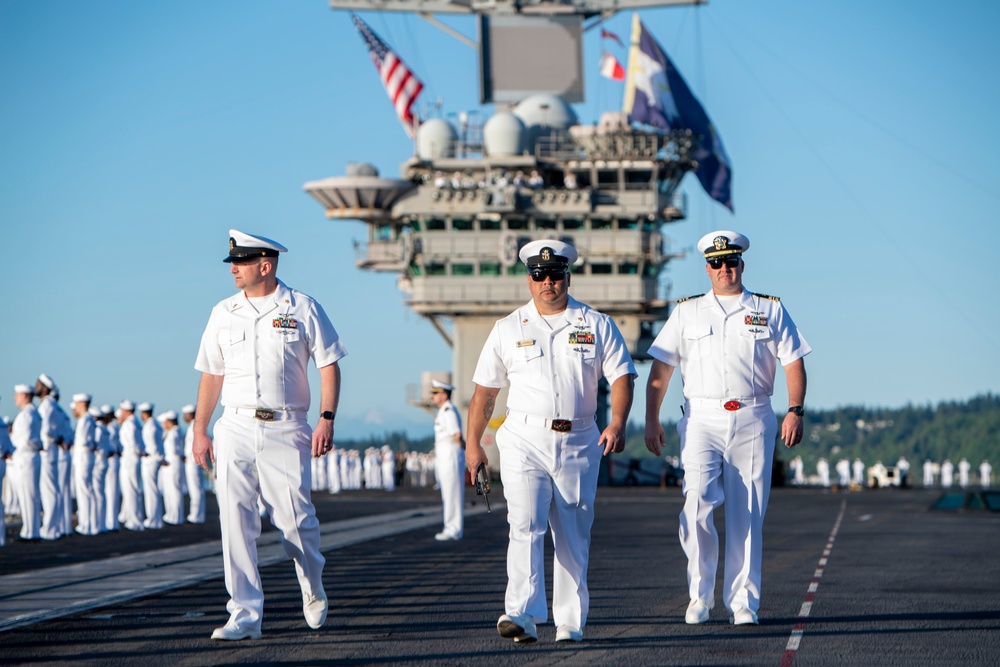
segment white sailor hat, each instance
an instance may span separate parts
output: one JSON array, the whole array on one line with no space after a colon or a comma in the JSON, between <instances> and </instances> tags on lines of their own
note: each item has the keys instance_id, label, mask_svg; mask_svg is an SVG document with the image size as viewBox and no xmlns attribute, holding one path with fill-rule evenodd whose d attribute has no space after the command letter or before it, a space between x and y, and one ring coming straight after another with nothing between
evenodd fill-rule
<instances>
[{"instance_id":1,"label":"white sailor hat","mask_svg":"<svg viewBox=\"0 0 1000 667\"><path fill-rule=\"evenodd\" d=\"M239 262L260 257L276 257L281 252L286 252L287 248L271 239L261 236L247 234L234 229L230 229L229 248L229 256L222 261L229 263L235 261Z\"/></svg>"},{"instance_id":2,"label":"white sailor hat","mask_svg":"<svg viewBox=\"0 0 1000 667\"><path fill-rule=\"evenodd\" d=\"M749 249L750 244L749 239L744 235L730 230L718 230L702 236L697 245L698 249L703 253L706 260L733 255L740 255Z\"/></svg>"},{"instance_id":3,"label":"white sailor hat","mask_svg":"<svg viewBox=\"0 0 1000 667\"><path fill-rule=\"evenodd\" d=\"M574 264L577 260L579 255L574 247L562 241L546 239L531 241L521 248L519 255L520 259L528 268L550 266L566 266Z\"/></svg>"},{"instance_id":4,"label":"white sailor hat","mask_svg":"<svg viewBox=\"0 0 1000 667\"><path fill-rule=\"evenodd\" d=\"M43 373L38 377L38 381L40 382L51 390L56 391L56 386L51 377L44 373Z\"/></svg>"},{"instance_id":5,"label":"white sailor hat","mask_svg":"<svg viewBox=\"0 0 1000 667\"><path fill-rule=\"evenodd\" d=\"M135 405L133 401L126 399L120 402L119 407L120 409L135 412Z\"/></svg>"},{"instance_id":6,"label":"white sailor hat","mask_svg":"<svg viewBox=\"0 0 1000 667\"><path fill-rule=\"evenodd\" d=\"M84 402L89 403L92 399L91 395L87 393L77 393L72 396L72 403L80 402Z\"/></svg>"},{"instance_id":7,"label":"white sailor hat","mask_svg":"<svg viewBox=\"0 0 1000 667\"><path fill-rule=\"evenodd\" d=\"M10 417L5 415L0 419L0 421L5 427L10 425L11 421Z\"/></svg>"},{"instance_id":8,"label":"white sailor hat","mask_svg":"<svg viewBox=\"0 0 1000 667\"><path fill-rule=\"evenodd\" d=\"M24 394L33 395L33 388L26 384L18 384L14 386L14 392Z\"/></svg>"},{"instance_id":9,"label":"white sailor hat","mask_svg":"<svg viewBox=\"0 0 1000 667\"><path fill-rule=\"evenodd\" d=\"M110 404L103 404L100 406L101 416L105 416L113 414L114 410Z\"/></svg>"},{"instance_id":10,"label":"white sailor hat","mask_svg":"<svg viewBox=\"0 0 1000 667\"><path fill-rule=\"evenodd\" d=\"M91 407L88 409L88 413L95 418L103 416L99 408L95 406L96 407Z\"/></svg>"},{"instance_id":11,"label":"white sailor hat","mask_svg":"<svg viewBox=\"0 0 1000 667\"><path fill-rule=\"evenodd\" d=\"M182 414L193 414L197 411L193 404L188 404L183 406L181 410Z\"/></svg>"},{"instance_id":12,"label":"white sailor hat","mask_svg":"<svg viewBox=\"0 0 1000 667\"><path fill-rule=\"evenodd\" d=\"M172 410L170 410L161 414L157 417L157 421L162 423L166 421L171 421L178 422L178 416L176 412Z\"/></svg>"},{"instance_id":13,"label":"white sailor hat","mask_svg":"<svg viewBox=\"0 0 1000 667\"><path fill-rule=\"evenodd\" d=\"M432 386L431 393L448 392L453 392L455 388L453 385L434 379L432 379Z\"/></svg>"},{"instance_id":14,"label":"white sailor hat","mask_svg":"<svg viewBox=\"0 0 1000 667\"><path fill-rule=\"evenodd\" d=\"M142 402L137 407L138 412L153 412L153 404L149 402Z\"/></svg>"}]
</instances>

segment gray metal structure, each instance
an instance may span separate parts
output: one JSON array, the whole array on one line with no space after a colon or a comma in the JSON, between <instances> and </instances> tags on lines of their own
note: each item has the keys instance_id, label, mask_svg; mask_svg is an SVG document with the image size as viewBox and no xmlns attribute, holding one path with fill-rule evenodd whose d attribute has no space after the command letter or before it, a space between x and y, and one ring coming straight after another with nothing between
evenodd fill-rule
<instances>
[{"instance_id":1,"label":"gray metal structure","mask_svg":"<svg viewBox=\"0 0 1000 667\"><path fill-rule=\"evenodd\" d=\"M442 119L427 120L417 132L416 155L402 164L400 179L380 178L370 166L350 166L348 175L309 182L304 186L333 220L360 220L368 225L368 244L359 246L355 264L361 269L396 273L407 304L434 325L453 349L453 401L464 413L474 392L471 379L483 345L495 321L529 300L525 267L518 261L518 249L533 239L557 238L575 245L582 259L573 268L571 295L614 318L636 360L644 359L657 325L667 318L669 303L660 276L671 255L661 226L684 217L684 196L679 187L684 174L694 168L689 134L649 132L631 127L620 113L606 113L598 125L579 125L570 106L555 95L536 95L505 111L499 111L482 126L455 128ZM330 0L334 9L462 13L540 12L542 7L585 15L612 13L626 7L701 3L676 1L518 5L506 2L465 3L400 0L369 2ZM428 407L430 376L426 373L421 388L409 397L412 404Z\"/></svg>"}]
</instances>

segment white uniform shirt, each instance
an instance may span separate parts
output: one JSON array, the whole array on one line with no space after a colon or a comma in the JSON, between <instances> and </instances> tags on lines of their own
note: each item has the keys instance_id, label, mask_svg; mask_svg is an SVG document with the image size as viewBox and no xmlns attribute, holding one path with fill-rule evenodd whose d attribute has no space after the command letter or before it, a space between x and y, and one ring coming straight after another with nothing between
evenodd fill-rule
<instances>
[{"instance_id":1,"label":"white uniform shirt","mask_svg":"<svg viewBox=\"0 0 1000 667\"><path fill-rule=\"evenodd\" d=\"M41 420L38 415L36 407L32 404L28 404L20 410L14 421L10 435L16 452L38 452L42 446L41 437Z\"/></svg>"},{"instance_id":2,"label":"white uniform shirt","mask_svg":"<svg viewBox=\"0 0 1000 667\"><path fill-rule=\"evenodd\" d=\"M44 450L48 453L55 454L58 446L57 441L64 429L60 413L62 412L52 395L47 395L40 400L37 409L41 422L41 436Z\"/></svg>"},{"instance_id":3,"label":"white uniform shirt","mask_svg":"<svg viewBox=\"0 0 1000 667\"><path fill-rule=\"evenodd\" d=\"M94 418L90 414L84 413L78 420L75 429L75 433L72 451L74 455L80 456L92 453L97 448L96 437L96 426Z\"/></svg>"},{"instance_id":4,"label":"white uniform shirt","mask_svg":"<svg viewBox=\"0 0 1000 667\"><path fill-rule=\"evenodd\" d=\"M170 464L179 464L184 456L184 444L181 431L178 426L164 432L163 442L165 458Z\"/></svg>"},{"instance_id":5,"label":"white uniform shirt","mask_svg":"<svg viewBox=\"0 0 1000 667\"><path fill-rule=\"evenodd\" d=\"M122 453L122 449L119 437L120 427L116 421L111 421L106 427L108 434L108 455L119 455Z\"/></svg>"},{"instance_id":6,"label":"white uniform shirt","mask_svg":"<svg viewBox=\"0 0 1000 667\"><path fill-rule=\"evenodd\" d=\"M435 447L450 446L459 446L459 442L456 441L454 436L462 434L461 419L456 408L453 403L449 400L441 406L435 418L434 426L435 440Z\"/></svg>"},{"instance_id":7,"label":"white uniform shirt","mask_svg":"<svg viewBox=\"0 0 1000 667\"><path fill-rule=\"evenodd\" d=\"M263 301L257 300L257 305L266 304L259 313L242 292L221 301L213 310L202 338L195 367L197 371L225 377L221 393L221 404L225 407L246 407L293 411L309 411L310 395L307 373L308 360L312 358L318 369L330 365L347 355L336 331L321 306L309 296L288 288L279 279L276 291Z\"/></svg>"},{"instance_id":8,"label":"white uniform shirt","mask_svg":"<svg viewBox=\"0 0 1000 667\"><path fill-rule=\"evenodd\" d=\"M119 437L121 448L123 458L132 459L137 459L141 456L142 452L139 423L136 417L133 415L124 420L121 424L119 432Z\"/></svg>"},{"instance_id":9,"label":"white uniform shirt","mask_svg":"<svg viewBox=\"0 0 1000 667\"><path fill-rule=\"evenodd\" d=\"M1 423L0 424L0 459L6 458L6 456L14 452L14 448L7 426ZM2 484L2 480L0 480L0 484Z\"/></svg>"},{"instance_id":10,"label":"white uniform shirt","mask_svg":"<svg viewBox=\"0 0 1000 667\"><path fill-rule=\"evenodd\" d=\"M808 354L812 350L778 299L753 294L744 289L737 307L727 314L712 293L679 302L649 350L649 356L673 367L680 366L683 382L683 393L686 398L735 399L772 395L776 366L779 362L784 366Z\"/></svg>"},{"instance_id":11,"label":"white uniform shirt","mask_svg":"<svg viewBox=\"0 0 1000 667\"><path fill-rule=\"evenodd\" d=\"M501 388L510 384L507 406L509 410L547 418L572 419L591 417L597 413L597 384L603 375L611 385L621 376L636 373L624 340L611 318L570 297L566 309L550 321L540 316L532 300L495 324L483 348L473 378L475 384L490 388Z\"/></svg>"},{"instance_id":12,"label":"white uniform shirt","mask_svg":"<svg viewBox=\"0 0 1000 667\"><path fill-rule=\"evenodd\" d=\"M184 441L184 455L187 463L197 465L193 457L193 446L194 438L193 423L185 430Z\"/></svg>"},{"instance_id":13,"label":"white uniform shirt","mask_svg":"<svg viewBox=\"0 0 1000 667\"><path fill-rule=\"evenodd\" d=\"M164 457L163 432L162 427L153 417L149 417L142 425L141 433L143 445L143 451L150 460L162 461Z\"/></svg>"}]
</instances>

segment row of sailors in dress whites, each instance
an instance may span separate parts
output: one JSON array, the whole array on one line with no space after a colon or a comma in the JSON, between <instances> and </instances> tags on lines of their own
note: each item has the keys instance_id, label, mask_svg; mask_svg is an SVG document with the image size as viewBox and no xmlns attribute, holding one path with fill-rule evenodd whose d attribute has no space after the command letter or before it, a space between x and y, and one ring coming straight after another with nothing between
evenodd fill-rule
<instances>
[{"instance_id":1,"label":"row of sailors in dress whites","mask_svg":"<svg viewBox=\"0 0 1000 667\"><path fill-rule=\"evenodd\" d=\"M852 462L843 457L834 465L839 486L846 487L853 483L861 486L865 485L866 466L859 457ZM954 484L955 466L947 459L939 465L927 458L923 465L923 486L930 487L935 486L935 478L940 474L940 485L944 488L951 488ZM806 484L803 461L799 455L789 461L793 485L802 485ZM831 472L829 462L824 458L820 458L816 465L816 475L820 486L827 487L831 486ZM958 465L958 485L963 488L970 486L970 473L972 465L963 457ZM987 459L979 465L979 484L984 488L990 488L992 468ZM900 457L895 465L900 477L901 484L905 485L910 467L909 463L905 457ZM887 469L881 461L877 461L870 471L876 479L884 479Z\"/></svg>"},{"instance_id":2,"label":"row of sailors in dress whites","mask_svg":"<svg viewBox=\"0 0 1000 667\"><path fill-rule=\"evenodd\" d=\"M382 489L393 492L396 486L397 456L387 444L379 449L373 447L366 450L363 457L359 451L334 448L323 457L312 459L312 491L327 491L333 494L348 490L367 489ZM436 483L434 454L411 451L399 455L403 460L403 473L402 484L410 488L431 486Z\"/></svg>"},{"instance_id":3,"label":"row of sailors in dress whites","mask_svg":"<svg viewBox=\"0 0 1000 667\"><path fill-rule=\"evenodd\" d=\"M59 389L51 378L43 373L35 385L15 385L15 404L20 410L8 429L0 429L0 547L5 543L5 515L21 515L20 538L54 540L69 534L95 535L124 527L131 530L162 528L164 524L205 523L204 476L191 454L192 431L186 438L176 412L169 411L153 419L153 405L123 400L116 411L109 405L91 406L92 397L84 392L72 395L71 412L76 424L58 403ZM195 406L184 407L184 422L193 422ZM190 508L185 518L184 495L190 496ZM76 504L76 527L73 526L73 500Z\"/></svg>"}]
</instances>

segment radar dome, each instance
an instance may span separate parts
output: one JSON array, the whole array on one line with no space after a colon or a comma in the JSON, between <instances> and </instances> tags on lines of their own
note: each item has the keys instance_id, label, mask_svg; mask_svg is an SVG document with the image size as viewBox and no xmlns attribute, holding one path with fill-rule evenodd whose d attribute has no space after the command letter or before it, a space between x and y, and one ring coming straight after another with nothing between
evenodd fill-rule
<instances>
[{"instance_id":1,"label":"radar dome","mask_svg":"<svg viewBox=\"0 0 1000 667\"><path fill-rule=\"evenodd\" d=\"M519 155L524 151L526 142L526 128L524 122L514 113L503 111L495 114L485 123L483 129L484 147L487 155Z\"/></svg>"},{"instance_id":2,"label":"radar dome","mask_svg":"<svg viewBox=\"0 0 1000 667\"><path fill-rule=\"evenodd\" d=\"M346 175L349 176L379 176L378 169L370 163L347 162Z\"/></svg>"},{"instance_id":3,"label":"radar dome","mask_svg":"<svg viewBox=\"0 0 1000 667\"><path fill-rule=\"evenodd\" d=\"M458 138L457 132L453 126L445 120L440 118L433 118L421 123L417 132L417 152L421 160L429 161L439 158L449 158L455 156L455 149Z\"/></svg>"},{"instance_id":4,"label":"radar dome","mask_svg":"<svg viewBox=\"0 0 1000 667\"><path fill-rule=\"evenodd\" d=\"M515 107L513 113L522 120L527 130L529 144L530 148L539 137L553 130L565 131L578 123L578 118L570 105L557 95L549 93L542 93L533 95L525 99Z\"/></svg>"}]
</instances>

